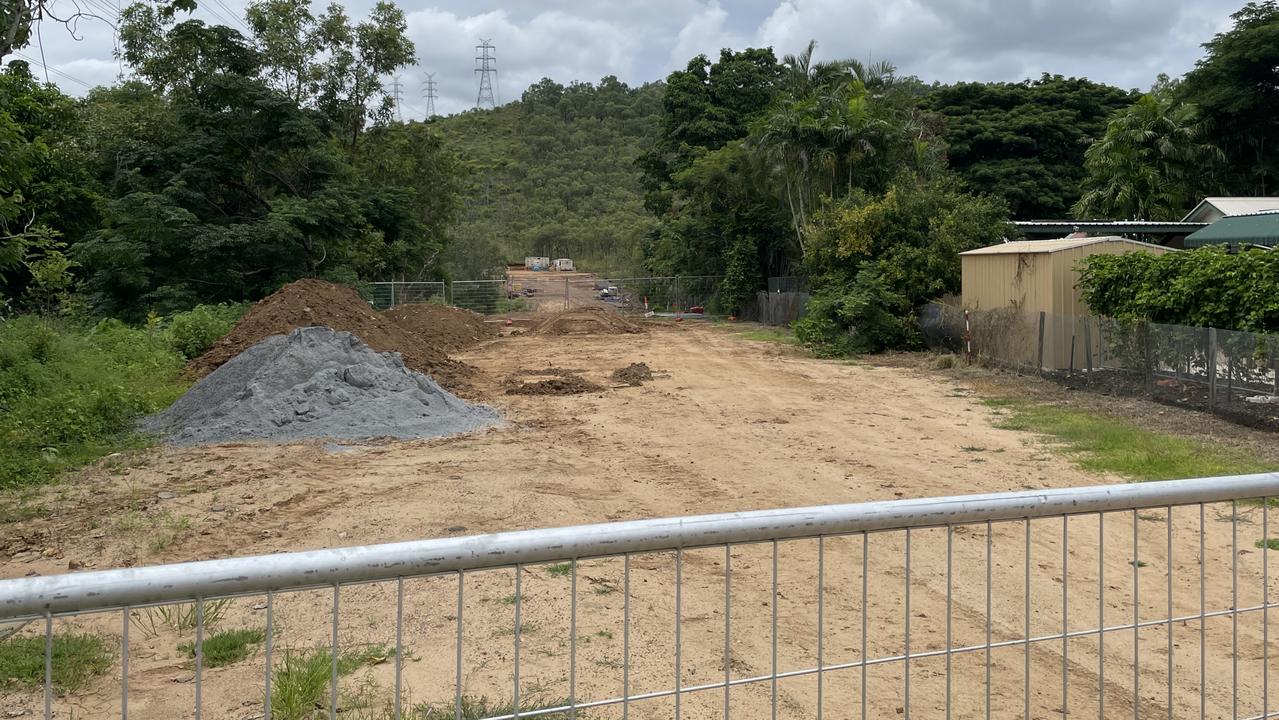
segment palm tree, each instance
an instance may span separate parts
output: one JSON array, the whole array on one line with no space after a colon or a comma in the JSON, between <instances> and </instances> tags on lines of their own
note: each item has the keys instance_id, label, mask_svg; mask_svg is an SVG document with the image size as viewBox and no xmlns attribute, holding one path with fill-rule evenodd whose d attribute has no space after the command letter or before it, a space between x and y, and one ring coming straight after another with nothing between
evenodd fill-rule
<instances>
[{"instance_id":1,"label":"palm tree","mask_svg":"<svg viewBox=\"0 0 1279 720\"><path fill-rule=\"evenodd\" d=\"M1119 112L1109 123L1104 136L1085 151L1085 192L1072 210L1078 218L1105 217L1115 219L1177 220L1182 216L1212 184L1213 171L1224 156L1220 149L1206 141L1208 128L1194 105L1177 103L1166 94L1145 94L1128 108Z\"/></svg>"}]
</instances>

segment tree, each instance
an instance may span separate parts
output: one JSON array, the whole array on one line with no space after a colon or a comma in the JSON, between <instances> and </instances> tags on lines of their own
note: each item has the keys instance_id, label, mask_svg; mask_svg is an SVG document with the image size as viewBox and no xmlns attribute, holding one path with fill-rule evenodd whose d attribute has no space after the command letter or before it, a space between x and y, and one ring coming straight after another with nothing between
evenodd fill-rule
<instances>
[{"instance_id":1,"label":"tree","mask_svg":"<svg viewBox=\"0 0 1279 720\"><path fill-rule=\"evenodd\" d=\"M1224 157L1219 149L1206 141L1208 131L1195 106L1176 102L1169 93L1157 94L1145 94L1129 108L1118 113L1108 124L1105 135L1085 151L1086 177L1082 185L1085 192L1074 208L1075 217L1086 218L1176 220L1185 215L1212 185L1213 172Z\"/></svg>"},{"instance_id":2,"label":"tree","mask_svg":"<svg viewBox=\"0 0 1279 720\"><path fill-rule=\"evenodd\" d=\"M924 106L943 117L946 126L942 134L948 148L949 165L974 191L998 195L1008 202L1016 219L1065 217L1080 196L1083 177L1083 153L1088 144L1100 138L1111 115L1134 102L1135 94L1080 78L1067 78L1045 74L1039 80L1016 83L960 83L935 87L924 99Z\"/></svg>"},{"instance_id":3,"label":"tree","mask_svg":"<svg viewBox=\"0 0 1279 720\"><path fill-rule=\"evenodd\" d=\"M175 104L176 134L164 147L145 142L119 146L115 174L105 184L115 192L105 204L102 227L71 250L73 258L84 266L90 299L100 311L135 318L152 308L165 314L203 302L240 301L259 297L283 282L302 276L358 274L367 277L384 274L424 239L412 212L412 189L364 178L327 131L327 120L316 110L298 107L291 98L256 78L221 72L206 78Z\"/></svg>"},{"instance_id":4,"label":"tree","mask_svg":"<svg viewBox=\"0 0 1279 720\"><path fill-rule=\"evenodd\" d=\"M1228 160L1229 173L1226 179L1230 192L1247 195L1270 195L1279 187L1279 117L1274 110L1279 104L1279 1L1267 0L1263 2L1250 2L1231 16L1235 26L1204 45L1207 53L1185 77L1178 89L1178 99L1196 105L1212 123L1213 140L1224 152Z\"/></svg>"},{"instance_id":5,"label":"tree","mask_svg":"<svg viewBox=\"0 0 1279 720\"><path fill-rule=\"evenodd\" d=\"M706 56L700 55L690 60L685 70L672 72L666 79L661 126L651 148L638 159L646 194L645 205L659 216L670 204L669 187L674 175L686 168L704 151L719 149L728 143L746 137L751 122L768 109L783 71L771 49L747 49L739 52L723 49L717 62L712 63Z\"/></svg>"},{"instance_id":6,"label":"tree","mask_svg":"<svg viewBox=\"0 0 1279 720\"><path fill-rule=\"evenodd\" d=\"M95 184L86 171L85 159L76 137L79 130L74 101L51 85L37 84L25 63L15 62L0 73L0 297L21 298L32 277L32 263L61 248L60 242L74 243L94 226L97 218ZM52 266L47 263L39 267L45 270Z\"/></svg>"},{"instance_id":7,"label":"tree","mask_svg":"<svg viewBox=\"0 0 1279 720\"><path fill-rule=\"evenodd\" d=\"M121 11L119 31L121 46L120 55L138 74L160 92L191 93L204 86L209 79L221 73L255 77L261 69L261 56L237 30L219 25L209 26L197 19L174 23L174 17L149 4L135 3Z\"/></svg>"},{"instance_id":8,"label":"tree","mask_svg":"<svg viewBox=\"0 0 1279 720\"><path fill-rule=\"evenodd\" d=\"M397 124L376 128L368 134L358 168L373 189L382 191L384 197L370 204L380 217L373 224L387 229L383 235L384 248L380 253L391 276L401 280L421 280L441 275L442 258L460 206L460 170L456 156L446 146L440 133L429 124L414 122L407 125Z\"/></svg>"},{"instance_id":9,"label":"tree","mask_svg":"<svg viewBox=\"0 0 1279 720\"><path fill-rule=\"evenodd\" d=\"M245 16L262 58L264 74L270 83L301 104L318 94L323 71L319 55L325 50L325 40L321 35L319 22L310 10L311 3L307 0L255 0L246 7Z\"/></svg>"},{"instance_id":10,"label":"tree","mask_svg":"<svg viewBox=\"0 0 1279 720\"><path fill-rule=\"evenodd\" d=\"M779 176L778 184L790 214L798 247L803 255L809 216L822 197L836 199L859 189L882 191L892 177L905 169L929 175L940 169L940 154L929 151L933 147L927 128L917 121L913 102L902 102L894 89L893 67L886 63L869 68L850 60L800 86L804 95L783 94L769 111L752 126L751 142Z\"/></svg>"},{"instance_id":11,"label":"tree","mask_svg":"<svg viewBox=\"0 0 1279 720\"><path fill-rule=\"evenodd\" d=\"M1008 232L1008 207L999 197L967 194L953 177L924 181L906 177L892 184L882 196L860 191L828 205L814 215L805 262L815 294L805 317L797 323L797 333L804 341L829 354L874 351L918 343L916 312L923 303L960 291L960 252L999 242Z\"/></svg>"},{"instance_id":12,"label":"tree","mask_svg":"<svg viewBox=\"0 0 1279 720\"><path fill-rule=\"evenodd\" d=\"M366 20L352 27L342 7L335 3L330 5L320 20L320 45L329 56L322 67L317 105L341 130L353 158L357 151L361 132L370 118L376 123L387 123L394 113L394 99L386 93L381 78L415 62L415 46L406 34L407 26L403 11L391 2L379 0Z\"/></svg>"}]
</instances>

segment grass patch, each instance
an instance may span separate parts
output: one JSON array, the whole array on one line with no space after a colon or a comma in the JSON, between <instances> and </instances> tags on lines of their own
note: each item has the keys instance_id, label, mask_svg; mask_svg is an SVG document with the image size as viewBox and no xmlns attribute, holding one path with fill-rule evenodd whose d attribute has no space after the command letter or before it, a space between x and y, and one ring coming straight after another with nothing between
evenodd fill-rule
<instances>
[{"instance_id":1,"label":"grass patch","mask_svg":"<svg viewBox=\"0 0 1279 720\"><path fill-rule=\"evenodd\" d=\"M1259 549L1265 548L1274 551L1279 551L1279 538L1269 538L1264 540L1259 539L1254 542L1254 546Z\"/></svg>"},{"instance_id":2,"label":"grass patch","mask_svg":"<svg viewBox=\"0 0 1279 720\"><path fill-rule=\"evenodd\" d=\"M53 639L51 674L54 687L59 693L78 692L90 679L108 672L115 658L101 637L87 634L68 635L55 635ZM24 687L41 687L44 679L45 638L41 635L11 638L0 641L0 691Z\"/></svg>"},{"instance_id":3,"label":"grass patch","mask_svg":"<svg viewBox=\"0 0 1279 720\"><path fill-rule=\"evenodd\" d=\"M298 652L286 651L281 661L275 665L272 681L271 710L272 717L281 720L306 720L315 716L318 708L326 707L333 659L332 651L326 649ZM385 662L394 653L383 646L377 645L340 653L338 657L338 676L348 675L363 666Z\"/></svg>"},{"instance_id":4,"label":"grass patch","mask_svg":"<svg viewBox=\"0 0 1279 720\"><path fill-rule=\"evenodd\" d=\"M465 720L479 720L490 717L513 715L516 710L509 700L499 702L491 701L486 697L477 697L463 696L461 703L461 717ZM414 708L410 716L416 720L454 720L457 716L457 706L453 703L436 705L423 704ZM525 713L567 705L569 700L561 699L547 701L535 696L521 701L520 713ZM540 715L536 717L552 720L566 720L572 716L566 711ZM577 717L584 717L579 711Z\"/></svg>"},{"instance_id":5,"label":"grass patch","mask_svg":"<svg viewBox=\"0 0 1279 720\"><path fill-rule=\"evenodd\" d=\"M205 639L203 645L203 664L211 669L237 663L247 658L252 654L253 648L264 640L264 632L260 629L241 629L215 632ZM195 643L184 643L177 648L190 657L195 658Z\"/></svg>"},{"instance_id":6,"label":"grass patch","mask_svg":"<svg viewBox=\"0 0 1279 720\"><path fill-rule=\"evenodd\" d=\"M735 334L738 339L752 341L769 342L787 345L800 345L799 341L792 332L786 329L762 328L760 329L743 331Z\"/></svg>"},{"instance_id":7,"label":"grass patch","mask_svg":"<svg viewBox=\"0 0 1279 720\"><path fill-rule=\"evenodd\" d=\"M572 567L572 563L560 563L558 564L547 566L547 573L555 577L566 577L571 573Z\"/></svg>"},{"instance_id":8,"label":"grass patch","mask_svg":"<svg viewBox=\"0 0 1279 720\"><path fill-rule=\"evenodd\" d=\"M1107 417L1094 413L1045 405L1025 400L995 399L986 401L987 405L1000 409L1004 414L997 424L1001 428L1042 433L1061 440L1063 452L1084 469L1118 474L1136 481L1157 480L1264 472L1276 470L1275 464L1243 451L1147 430L1125 421Z\"/></svg>"},{"instance_id":9,"label":"grass patch","mask_svg":"<svg viewBox=\"0 0 1279 720\"><path fill-rule=\"evenodd\" d=\"M76 468L111 452L145 446L151 441L133 434L133 423L139 416L165 408L184 392L186 383L179 374L184 358L172 349L162 329L137 329L109 320L87 328L36 317L28 316L0 321L0 417L0 488L28 486L52 481L69 469Z\"/></svg>"}]
</instances>

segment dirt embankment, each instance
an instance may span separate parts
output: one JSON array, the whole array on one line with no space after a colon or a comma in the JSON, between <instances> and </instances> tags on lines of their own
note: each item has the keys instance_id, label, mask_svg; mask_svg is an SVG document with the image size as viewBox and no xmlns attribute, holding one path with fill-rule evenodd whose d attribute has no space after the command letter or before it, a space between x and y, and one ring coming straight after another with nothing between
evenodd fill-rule
<instances>
[{"instance_id":1,"label":"dirt embankment","mask_svg":"<svg viewBox=\"0 0 1279 720\"><path fill-rule=\"evenodd\" d=\"M286 334L299 327L322 326L351 333L379 352L399 352L408 368L429 375L447 389L465 396L475 396L470 380L477 374L475 367L450 359L445 350L376 311L352 289L317 279L305 279L291 283L254 305L235 327L203 355L189 362L186 369L195 377L202 377L269 336Z\"/></svg>"},{"instance_id":2,"label":"dirt embankment","mask_svg":"<svg viewBox=\"0 0 1279 720\"><path fill-rule=\"evenodd\" d=\"M601 335L614 334L619 335L641 333L645 331L643 327L631 321L612 310L596 307L581 307L556 313L541 322L532 329L531 334L552 336L563 335L592 334Z\"/></svg>"},{"instance_id":3,"label":"dirt embankment","mask_svg":"<svg viewBox=\"0 0 1279 720\"><path fill-rule=\"evenodd\" d=\"M500 328L496 325L485 321L484 316L469 310L432 303L416 303L399 306L383 311L382 315L416 334L433 347L452 353L473 347L485 341L498 337Z\"/></svg>"}]
</instances>

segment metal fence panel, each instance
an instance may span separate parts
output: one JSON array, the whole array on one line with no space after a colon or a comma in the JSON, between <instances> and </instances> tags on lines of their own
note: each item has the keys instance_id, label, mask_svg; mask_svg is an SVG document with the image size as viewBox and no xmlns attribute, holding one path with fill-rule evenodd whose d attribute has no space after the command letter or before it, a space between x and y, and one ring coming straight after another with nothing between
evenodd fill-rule
<instances>
[{"instance_id":1,"label":"metal fence panel","mask_svg":"<svg viewBox=\"0 0 1279 720\"><path fill-rule=\"evenodd\" d=\"M515 310L519 304L513 296L507 280L471 280L469 281L454 281L450 283L449 304L483 314L498 314Z\"/></svg>"},{"instance_id":2,"label":"metal fence panel","mask_svg":"<svg viewBox=\"0 0 1279 720\"><path fill-rule=\"evenodd\" d=\"M402 304L430 302L445 302L445 283L441 281L418 282L390 281L370 283L372 296L371 303L379 310Z\"/></svg>"},{"instance_id":3,"label":"metal fence panel","mask_svg":"<svg viewBox=\"0 0 1279 720\"><path fill-rule=\"evenodd\" d=\"M1270 717L1270 618L1273 602L1269 496L1279 495L1279 474L1274 474L842 505L603 524L0 581L0 621L33 620L20 634L49 679L34 690L6 696L18 708L43 706L45 717L175 717L402 717L429 718L766 716L903 717ZM54 687L66 661L61 643L73 631L121 638L113 670L76 694ZM204 662L205 642L221 627L261 627L262 651L227 669ZM181 638L191 641L189 664L164 666L162 679L129 661L150 662ZM304 666L314 677L298 713L296 680ZM368 657L363 676L350 669Z\"/></svg>"}]
</instances>

